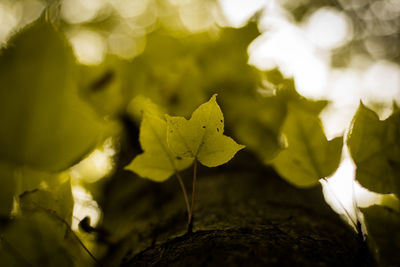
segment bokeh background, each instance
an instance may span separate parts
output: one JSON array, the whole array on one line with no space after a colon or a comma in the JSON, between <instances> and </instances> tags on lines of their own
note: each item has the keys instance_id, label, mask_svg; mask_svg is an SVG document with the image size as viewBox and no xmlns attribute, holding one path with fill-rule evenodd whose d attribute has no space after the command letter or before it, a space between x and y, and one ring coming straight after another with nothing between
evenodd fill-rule
<instances>
[{"instance_id":1,"label":"bokeh background","mask_svg":"<svg viewBox=\"0 0 400 267\"><path fill-rule=\"evenodd\" d=\"M293 78L294 84L299 94L314 100L328 100L329 104L320 115L326 133L329 139L346 133L360 101L372 108L383 119L391 114L394 102L400 103L400 0L177 0L46 0L3 0L0 4L0 43L5 49L14 35L41 17L49 21L65 35L71 46L79 66L77 86L81 95L93 107L103 120L112 124L110 132L86 157L62 174L71 178L73 195L75 202L72 227L77 230L79 221L90 215L92 226L96 225L101 217L101 210L87 186L111 175L115 168L114 157L121 149L118 139L114 138L121 126L113 120L127 110L140 122L140 114L131 101L137 95L147 96L173 114L189 115L196 106L206 100L209 92L218 88L204 88L210 86L229 86L223 83L233 77L237 87L255 86L260 95L269 96L276 88L276 83L267 77L278 71L287 79ZM354 205L367 206L373 203L380 203L388 197L369 192L354 181L355 167L345 147L341 165L329 180L329 187L323 181L325 197L338 213L354 213ZM242 28L239 34L227 31L225 27ZM253 73L247 69L245 60L258 71ZM219 58L222 53L231 58L228 63ZM219 48L217 42L223 42L226 49ZM254 73L261 74L252 83ZM21 170L14 175L23 175Z\"/></svg>"}]
</instances>

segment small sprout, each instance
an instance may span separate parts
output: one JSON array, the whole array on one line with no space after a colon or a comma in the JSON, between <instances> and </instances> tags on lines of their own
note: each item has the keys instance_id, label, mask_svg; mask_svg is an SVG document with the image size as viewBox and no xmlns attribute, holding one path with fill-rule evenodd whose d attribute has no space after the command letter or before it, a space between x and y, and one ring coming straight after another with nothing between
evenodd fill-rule
<instances>
[{"instance_id":1,"label":"small sprout","mask_svg":"<svg viewBox=\"0 0 400 267\"><path fill-rule=\"evenodd\" d=\"M196 182L197 163L199 162L203 165L209 167L215 167L223 164L231 160L238 151L245 147L238 144L230 137L223 135L224 128L219 122L223 123L223 115L221 110L216 101L216 95L213 95L211 99L195 110L189 120L183 117L170 116L166 115L167 121L167 130L168 128L167 139L168 146L175 155L185 158L189 158L193 160L193 167L194 169L193 178L192 201L189 215L188 226L188 232L191 232L193 224L194 201ZM217 128L217 132L209 131L198 131L199 127L213 129ZM171 129L175 129L173 134Z\"/></svg>"}]
</instances>

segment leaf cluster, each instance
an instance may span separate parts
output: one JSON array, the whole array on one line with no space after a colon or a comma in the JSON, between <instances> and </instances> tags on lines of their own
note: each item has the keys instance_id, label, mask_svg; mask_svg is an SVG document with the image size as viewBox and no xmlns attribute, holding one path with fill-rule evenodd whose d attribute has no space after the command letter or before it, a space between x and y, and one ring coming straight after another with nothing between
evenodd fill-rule
<instances>
[{"instance_id":1,"label":"leaf cluster","mask_svg":"<svg viewBox=\"0 0 400 267\"><path fill-rule=\"evenodd\" d=\"M380 120L377 114L362 103L361 103L353 120L350 132L347 139L347 143L352 157L357 167L356 172L356 178L359 183L366 188L372 191L383 194L393 194L400 198L400 113L398 108L394 105L392 114L386 120ZM400 248L400 237L398 233L400 226L400 215L398 207L395 209L383 206L374 205L368 208L362 209L364 216L370 240L370 244L373 250L377 253L377 257L384 266L395 266L400 264L399 258L394 256Z\"/></svg>"},{"instance_id":2,"label":"leaf cluster","mask_svg":"<svg viewBox=\"0 0 400 267\"><path fill-rule=\"evenodd\" d=\"M140 128L140 133L139 140L144 152L136 157L126 168L135 172L142 176L159 182L165 180L175 173L187 168L196 160L208 167L213 167L218 166L227 162L244 146L238 144L231 138L223 134L224 130L224 118L221 110L216 101L216 95L213 95L209 101L203 104L196 109L189 120L183 117L165 115L165 118L154 114L161 114L153 108L144 109L142 122Z\"/></svg>"}]
</instances>

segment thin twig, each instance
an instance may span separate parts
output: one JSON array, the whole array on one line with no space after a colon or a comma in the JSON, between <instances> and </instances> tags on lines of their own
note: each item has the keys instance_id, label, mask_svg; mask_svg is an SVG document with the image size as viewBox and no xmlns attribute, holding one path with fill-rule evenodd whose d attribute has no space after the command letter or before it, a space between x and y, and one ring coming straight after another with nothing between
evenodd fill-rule
<instances>
[{"instance_id":1,"label":"thin twig","mask_svg":"<svg viewBox=\"0 0 400 267\"><path fill-rule=\"evenodd\" d=\"M184 197L186 205L188 218L188 225L190 222L190 218L191 212L189 200L188 196L187 191L183 182L183 180L179 172L177 170L176 173L175 173L181 187Z\"/></svg>"},{"instance_id":2,"label":"thin twig","mask_svg":"<svg viewBox=\"0 0 400 267\"><path fill-rule=\"evenodd\" d=\"M353 225L357 230L358 232L358 228L357 224L352 217L348 211L344 206L343 204L336 195L330 186L328 180L324 177L325 178L321 178L326 182L328 188L335 199L339 204L340 206L343 210Z\"/></svg>"},{"instance_id":3,"label":"thin twig","mask_svg":"<svg viewBox=\"0 0 400 267\"><path fill-rule=\"evenodd\" d=\"M193 176L192 193L192 199L190 213L188 227L188 233L191 233L193 228L193 216L194 210L195 196L196 190L197 172L197 159L194 160L193 171Z\"/></svg>"},{"instance_id":4,"label":"thin twig","mask_svg":"<svg viewBox=\"0 0 400 267\"><path fill-rule=\"evenodd\" d=\"M72 233L75 238L78 242L93 260L98 266L102 266L102 265L97 259L90 251L81 240L77 235L72 229L68 222L57 214L54 210L48 209L41 206L36 203L33 202L36 206L49 214L53 216L53 217L61 222L66 225L68 232Z\"/></svg>"}]
</instances>

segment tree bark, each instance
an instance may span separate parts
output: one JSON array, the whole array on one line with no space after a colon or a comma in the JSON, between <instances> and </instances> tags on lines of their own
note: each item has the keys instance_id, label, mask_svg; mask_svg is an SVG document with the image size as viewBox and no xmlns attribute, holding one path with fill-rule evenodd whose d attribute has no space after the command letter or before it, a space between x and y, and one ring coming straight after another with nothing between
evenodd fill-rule
<instances>
[{"instance_id":1,"label":"tree bark","mask_svg":"<svg viewBox=\"0 0 400 267\"><path fill-rule=\"evenodd\" d=\"M109 198L104 199L102 204L104 211L103 225L108 231L113 232L113 245L109 247L103 260L106 266L286 266L374 266L374 262L365 244L357 235L326 203L322 194L321 185L308 189L299 189L288 184L275 173L272 168L266 167L246 152L241 152L232 162L217 168L206 168L199 165L198 183L194 216L193 233L187 234L187 217L184 199L176 178L172 177L164 183L154 183L138 177L124 171L117 172L112 180L106 186ZM124 206L125 221L131 225L116 225L118 211L111 210L120 205ZM127 197L116 201L111 199L118 193L117 189L129 187ZM191 188L191 168L182 174L187 188Z\"/></svg>"}]
</instances>

